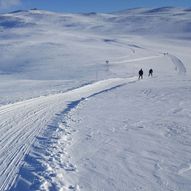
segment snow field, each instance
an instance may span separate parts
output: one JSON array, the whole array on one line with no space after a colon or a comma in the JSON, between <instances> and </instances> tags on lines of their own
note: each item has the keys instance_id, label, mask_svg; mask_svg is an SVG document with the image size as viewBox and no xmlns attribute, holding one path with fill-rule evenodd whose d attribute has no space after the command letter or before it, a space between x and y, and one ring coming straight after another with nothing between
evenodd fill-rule
<instances>
[{"instance_id":1,"label":"snow field","mask_svg":"<svg viewBox=\"0 0 191 191\"><path fill-rule=\"evenodd\" d=\"M178 82L176 80L166 83L167 78L164 80L160 78L147 80L130 84L92 98L91 100L82 102L79 109L72 113L71 127L77 130L73 137L73 144L69 147L68 152L72 157L72 162L77 166L78 172L78 178L76 184L78 184L82 190L128 190L142 190L146 191L161 190L174 190L178 191L183 190L187 191L191 189L190 178L190 137L191 133L190 128L190 93L191 89L189 80L182 81L184 78ZM179 83L179 87L177 89L177 83Z\"/></svg>"},{"instance_id":2,"label":"snow field","mask_svg":"<svg viewBox=\"0 0 191 191\"><path fill-rule=\"evenodd\" d=\"M127 191L125 190L148 191L158 190L165 191L186 191L191 189L190 178L190 145L190 119L191 115L190 100L190 77L191 71L190 58L190 10L170 8L161 8L152 10L139 9L108 14L58 14L39 10L21 11L0 15L0 54L1 58L0 71L0 191L51 191L79 190L88 191L112 190ZM140 68L144 70L144 79L139 81L137 75ZM148 78L148 71L152 67L154 71L154 78ZM109 65L104 61L109 60Z\"/></svg>"}]
</instances>

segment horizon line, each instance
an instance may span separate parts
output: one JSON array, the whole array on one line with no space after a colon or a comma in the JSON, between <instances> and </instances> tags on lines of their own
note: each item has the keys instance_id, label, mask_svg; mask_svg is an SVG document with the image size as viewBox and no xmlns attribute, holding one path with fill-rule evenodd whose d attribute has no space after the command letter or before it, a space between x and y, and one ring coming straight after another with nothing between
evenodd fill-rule
<instances>
[{"instance_id":1,"label":"horizon line","mask_svg":"<svg viewBox=\"0 0 191 191\"><path fill-rule=\"evenodd\" d=\"M110 13L126 11L131 10L142 9L146 9L150 10L166 8L173 8L171 9L176 8L185 10L189 9L187 10L191 9L191 7L181 6L156 6L151 7L135 7L123 9L116 10L110 11L83 11L79 12L81 11L60 11L44 9L36 8L35 7L27 9L17 9L9 11L6 11L0 10L0 14L14 13L17 12L35 10L51 12L56 13L80 13L78 14L83 13L81 14L86 13Z\"/></svg>"}]
</instances>

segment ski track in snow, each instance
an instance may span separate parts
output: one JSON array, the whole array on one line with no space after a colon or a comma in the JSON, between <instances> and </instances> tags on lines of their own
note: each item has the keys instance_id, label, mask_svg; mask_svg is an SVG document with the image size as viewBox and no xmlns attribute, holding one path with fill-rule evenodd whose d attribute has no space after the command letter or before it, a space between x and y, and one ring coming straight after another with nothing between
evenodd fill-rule
<instances>
[{"instance_id":1,"label":"ski track in snow","mask_svg":"<svg viewBox=\"0 0 191 191\"><path fill-rule=\"evenodd\" d=\"M80 190L79 186L75 182L71 180L67 180L67 176L70 176L71 172L73 174L77 171L77 167L70 161L71 156L67 152L67 147L72 144L72 135L77 131L70 126L71 120L74 120L70 117L70 113L73 109L75 110L79 103L85 99L75 101L70 103L64 111L57 115L57 116L46 129L42 136L38 137L36 142L34 143L33 148L30 152L25 158L24 163L20 170L19 175L14 186L13 186L11 190L16 191L46 190L63 190L78 191Z\"/></svg>"},{"instance_id":2,"label":"ski track in snow","mask_svg":"<svg viewBox=\"0 0 191 191\"><path fill-rule=\"evenodd\" d=\"M34 142L35 138L40 135L43 130L50 122L54 118L56 113L58 113L62 111L64 107L67 108L68 103L85 98L89 97L100 92L106 91L115 87L117 87L126 83L136 81L137 77L126 79L119 78L100 81L93 84L90 84L80 88L69 91L69 92L36 98L21 102L0 107L0 126L1 130L0 141L0 182L0 191L8 190L13 184L16 178L25 156L28 152Z\"/></svg>"},{"instance_id":3,"label":"ski track in snow","mask_svg":"<svg viewBox=\"0 0 191 191\"><path fill-rule=\"evenodd\" d=\"M163 57L162 55L157 55L155 56L150 56L138 58L126 60L123 59L122 61L111 61L112 64L123 64L133 62L137 62L147 60L158 58Z\"/></svg>"},{"instance_id":4,"label":"ski track in snow","mask_svg":"<svg viewBox=\"0 0 191 191\"><path fill-rule=\"evenodd\" d=\"M186 67L185 67L183 62L177 57L171 54L167 54L168 56L172 61L175 66L175 70L176 70L181 74L185 74L186 72Z\"/></svg>"}]
</instances>

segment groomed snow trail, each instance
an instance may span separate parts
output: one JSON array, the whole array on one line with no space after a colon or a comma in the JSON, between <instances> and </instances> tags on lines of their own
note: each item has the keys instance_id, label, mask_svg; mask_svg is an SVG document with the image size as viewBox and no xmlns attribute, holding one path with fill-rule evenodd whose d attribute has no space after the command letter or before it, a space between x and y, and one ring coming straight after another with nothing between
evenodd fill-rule
<instances>
[{"instance_id":1,"label":"groomed snow trail","mask_svg":"<svg viewBox=\"0 0 191 191\"><path fill-rule=\"evenodd\" d=\"M40 135L50 122L55 118L55 114L59 113L68 107L69 103L85 98L89 97L100 92L108 90L122 85L129 82L135 81L138 79L134 76L133 78L125 79L120 78L104 80L75 89L67 92L53 95L45 96L28 100L21 102L0 107L0 127L1 131L0 140L0 191L4 191L10 189L14 182L16 178L25 156L28 152L34 142L36 137Z\"/></svg>"},{"instance_id":2,"label":"groomed snow trail","mask_svg":"<svg viewBox=\"0 0 191 191\"><path fill-rule=\"evenodd\" d=\"M129 59L125 60L124 59L121 61L113 61L110 63L115 64L123 64L127 63L136 62L148 60L159 58L164 56L160 55L152 55L154 56L149 56L138 58L131 59L127 60Z\"/></svg>"},{"instance_id":3,"label":"groomed snow trail","mask_svg":"<svg viewBox=\"0 0 191 191\"><path fill-rule=\"evenodd\" d=\"M183 62L177 57L171 54L167 54L168 56L172 61L175 66L175 71L176 69L179 73L180 74L185 74L186 72L186 67L185 67Z\"/></svg>"}]
</instances>

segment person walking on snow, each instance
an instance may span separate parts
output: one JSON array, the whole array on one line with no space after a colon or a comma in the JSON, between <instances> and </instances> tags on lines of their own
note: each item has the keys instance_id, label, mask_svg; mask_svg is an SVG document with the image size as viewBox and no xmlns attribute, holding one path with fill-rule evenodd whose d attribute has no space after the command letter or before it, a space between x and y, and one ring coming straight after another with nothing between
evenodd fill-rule
<instances>
[{"instance_id":1,"label":"person walking on snow","mask_svg":"<svg viewBox=\"0 0 191 191\"><path fill-rule=\"evenodd\" d=\"M147 75L152 77L153 75L153 70L151 68L149 71L149 75Z\"/></svg>"},{"instance_id":2,"label":"person walking on snow","mask_svg":"<svg viewBox=\"0 0 191 191\"><path fill-rule=\"evenodd\" d=\"M137 79L143 79L143 70L141 70L143 69L139 70L139 78Z\"/></svg>"}]
</instances>

